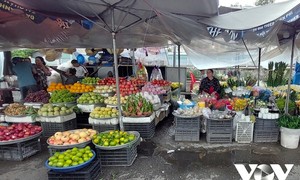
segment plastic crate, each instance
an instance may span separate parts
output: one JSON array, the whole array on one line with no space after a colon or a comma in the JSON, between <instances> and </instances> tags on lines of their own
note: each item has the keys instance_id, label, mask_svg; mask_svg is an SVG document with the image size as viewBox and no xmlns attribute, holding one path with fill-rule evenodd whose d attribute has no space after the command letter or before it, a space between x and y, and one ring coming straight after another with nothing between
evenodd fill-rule
<instances>
[{"instance_id":1,"label":"plastic crate","mask_svg":"<svg viewBox=\"0 0 300 180\"><path fill-rule=\"evenodd\" d=\"M97 131L100 132L102 132L112 130L119 130L119 124L112 125L108 125L100 124L98 125L93 125L92 128Z\"/></svg>"},{"instance_id":2,"label":"plastic crate","mask_svg":"<svg viewBox=\"0 0 300 180\"><path fill-rule=\"evenodd\" d=\"M219 131L221 132L211 132L207 131L206 135L206 139L208 143L232 143L232 139L233 137L232 130L231 133L225 132Z\"/></svg>"},{"instance_id":3,"label":"plastic crate","mask_svg":"<svg viewBox=\"0 0 300 180\"><path fill-rule=\"evenodd\" d=\"M31 156L41 151L41 148L40 137L27 141L19 143L7 145L1 145L0 148L0 160L5 160L22 161L22 160Z\"/></svg>"},{"instance_id":4,"label":"plastic crate","mask_svg":"<svg viewBox=\"0 0 300 180\"><path fill-rule=\"evenodd\" d=\"M254 130L254 142L277 142L278 140L279 134L279 130L268 130L270 131L264 130Z\"/></svg>"},{"instance_id":5,"label":"plastic crate","mask_svg":"<svg viewBox=\"0 0 300 180\"><path fill-rule=\"evenodd\" d=\"M136 143L126 148L119 149L115 150L103 150L96 147L97 156L100 160L101 166L131 166L135 160L137 156L137 146L139 143L139 141L136 142Z\"/></svg>"},{"instance_id":6,"label":"plastic crate","mask_svg":"<svg viewBox=\"0 0 300 180\"><path fill-rule=\"evenodd\" d=\"M41 124L43 131L43 136L45 137L49 137L53 135L57 132L59 131L59 132L63 131L72 130L77 128L77 120L75 119L74 119L61 123L44 122L41 122Z\"/></svg>"},{"instance_id":7,"label":"plastic crate","mask_svg":"<svg viewBox=\"0 0 300 180\"><path fill-rule=\"evenodd\" d=\"M175 120L176 128L191 129L200 129L200 117L191 118L176 117L175 115Z\"/></svg>"},{"instance_id":8,"label":"plastic crate","mask_svg":"<svg viewBox=\"0 0 300 180\"><path fill-rule=\"evenodd\" d=\"M231 132L232 134L233 126L233 121L232 119L228 120L221 120L207 119L207 131L214 132L223 132L227 131L225 132Z\"/></svg>"},{"instance_id":9,"label":"plastic crate","mask_svg":"<svg viewBox=\"0 0 300 180\"><path fill-rule=\"evenodd\" d=\"M266 119L256 118L255 124L254 125L254 129L256 130L260 130L258 131L263 130L274 131L279 130L279 125L278 127L277 120L279 119Z\"/></svg>"},{"instance_id":10,"label":"plastic crate","mask_svg":"<svg viewBox=\"0 0 300 180\"><path fill-rule=\"evenodd\" d=\"M96 159L89 165L80 170L74 172L62 173L52 171L48 171L48 179L51 180L98 180L100 179L101 171L101 165L99 159Z\"/></svg>"},{"instance_id":11,"label":"plastic crate","mask_svg":"<svg viewBox=\"0 0 300 180\"><path fill-rule=\"evenodd\" d=\"M247 122L239 121L241 122L237 122L236 132L235 135L236 135L235 137L235 141L237 141L239 143L249 143L253 141L253 134L254 124L251 122Z\"/></svg>"},{"instance_id":12,"label":"plastic crate","mask_svg":"<svg viewBox=\"0 0 300 180\"><path fill-rule=\"evenodd\" d=\"M124 123L124 130L127 131L137 131L139 132L141 137L145 139L150 139L154 136L155 132L155 121L153 120L152 122L148 123Z\"/></svg>"},{"instance_id":13,"label":"plastic crate","mask_svg":"<svg viewBox=\"0 0 300 180\"><path fill-rule=\"evenodd\" d=\"M200 137L200 131L199 127L198 129L182 129L176 128L175 133L175 141L191 141L196 142L194 141L199 141Z\"/></svg>"}]
</instances>

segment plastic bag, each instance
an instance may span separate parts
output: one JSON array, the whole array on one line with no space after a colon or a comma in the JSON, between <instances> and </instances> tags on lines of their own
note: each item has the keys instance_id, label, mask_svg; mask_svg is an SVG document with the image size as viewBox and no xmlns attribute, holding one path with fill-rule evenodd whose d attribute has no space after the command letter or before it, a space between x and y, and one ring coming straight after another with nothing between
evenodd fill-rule
<instances>
[{"instance_id":1,"label":"plastic bag","mask_svg":"<svg viewBox=\"0 0 300 180\"><path fill-rule=\"evenodd\" d=\"M150 81L155 80L163 80L162 74L160 68L157 66L156 65L152 71L150 78Z\"/></svg>"}]
</instances>

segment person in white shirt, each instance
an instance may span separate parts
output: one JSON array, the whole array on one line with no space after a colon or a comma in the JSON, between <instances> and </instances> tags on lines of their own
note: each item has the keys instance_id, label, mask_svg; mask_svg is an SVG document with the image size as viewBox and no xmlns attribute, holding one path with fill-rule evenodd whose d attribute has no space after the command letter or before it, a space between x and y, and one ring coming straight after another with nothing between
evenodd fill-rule
<instances>
[{"instance_id":1,"label":"person in white shirt","mask_svg":"<svg viewBox=\"0 0 300 180\"><path fill-rule=\"evenodd\" d=\"M88 76L88 71L85 67L80 65L77 60L72 60L71 63L76 70L76 77L81 78L85 78L83 77Z\"/></svg>"}]
</instances>

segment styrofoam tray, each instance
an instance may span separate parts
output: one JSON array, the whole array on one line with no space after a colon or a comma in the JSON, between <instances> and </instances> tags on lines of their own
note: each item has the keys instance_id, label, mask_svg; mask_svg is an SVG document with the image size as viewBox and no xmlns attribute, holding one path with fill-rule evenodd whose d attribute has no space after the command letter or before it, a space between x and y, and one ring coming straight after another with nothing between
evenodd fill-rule
<instances>
[{"instance_id":1,"label":"styrofoam tray","mask_svg":"<svg viewBox=\"0 0 300 180\"><path fill-rule=\"evenodd\" d=\"M155 118L155 112L153 112L153 114L151 116L147 117L123 117L123 122L126 123L148 123L152 122Z\"/></svg>"},{"instance_id":2,"label":"styrofoam tray","mask_svg":"<svg viewBox=\"0 0 300 180\"><path fill-rule=\"evenodd\" d=\"M17 123L31 123L36 122L36 118L34 118L31 116L19 116L21 117L13 116L5 116L5 120L6 122Z\"/></svg>"},{"instance_id":3,"label":"styrofoam tray","mask_svg":"<svg viewBox=\"0 0 300 180\"><path fill-rule=\"evenodd\" d=\"M90 105L86 104L77 104L77 107L83 111L81 112L91 112L97 107L103 107L102 104L88 104Z\"/></svg>"},{"instance_id":4,"label":"styrofoam tray","mask_svg":"<svg viewBox=\"0 0 300 180\"><path fill-rule=\"evenodd\" d=\"M5 115L0 115L0 122L5 122Z\"/></svg>"},{"instance_id":5,"label":"styrofoam tray","mask_svg":"<svg viewBox=\"0 0 300 180\"><path fill-rule=\"evenodd\" d=\"M74 113L72 113L72 114L64 116L50 117L38 117L37 116L36 121L43 122L49 122L62 123L76 118L76 114Z\"/></svg>"},{"instance_id":6,"label":"styrofoam tray","mask_svg":"<svg viewBox=\"0 0 300 180\"><path fill-rule=\"evenodd\" d=\"M102 125L100 124L105 125L115 125L119 123L118 118L101 119L97 119L89 117L88 122L89 120L89 124L94 125Z\"/></svg>"}]
</instances>

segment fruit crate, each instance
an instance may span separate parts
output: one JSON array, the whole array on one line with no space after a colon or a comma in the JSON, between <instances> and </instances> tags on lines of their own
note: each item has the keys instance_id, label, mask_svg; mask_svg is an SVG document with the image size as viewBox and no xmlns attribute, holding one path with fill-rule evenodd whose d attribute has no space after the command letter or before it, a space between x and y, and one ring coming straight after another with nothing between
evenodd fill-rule
<instances>
[{"instance_id":1,"label":"fruit crate","mask_svg":"<svg viewBox=\"0 0 300 180\"><path fill-rule=\"evenodd\" d=\"M153 120L149 123L124 123L124 130L127 131L137 131L139 132L141 137L145 139L150 139L154 136L155 132L155 121Z\"/></svg>"},{"instance_id":2,"label":"fruit crate","mask_svg":"<svg viewBox=\"0 0 300 180\"><path fill-rule=\"evenodd\" d=\"M112 125L102 124L96 124L98 125L93 125L92 128L97 131L100 132L102 132L112 130L119 130L119 124Z\"/></svg>"},{"instance_id":3,"label":"fruit crate","mask_svg":"<svg viewBox=\"0 0 300 180\"><path fill-rule=\"evenodd\" d=\"M254 129L257 130L262 131L260 130L274 131L278 130L279 132L279 127L277 123L277 120L279 119L266 119L256 118L255 124L254 125Z\"/></svg>"},{"instance_id":4,"label":"fruit crate","mask_svg":"<svg viewBox=\"0 0 300 180\"><path fill-rule=\"evenodd\" d=\"M176 128L187 129L200 129L200 116L198 117L192 117L194 118L186 117L182 117L174 116L175 120L175 122Z\"/></svg>"},{"instance_id":5,"label":"fruit crate","mask_svg":"<svg viewBox=\"0 0 300 180\"><path fill-rule=\"evenodd\" d=\"M200 139L200 128L196 129L176 128L175 133L175 141L193 141L193 142L201 140Z\"/></svg>"},{"instance_id":6,"label":"fruit crate","mask_svg":"<svg viewBox=\"0 0 300 180\"><path fill-rule=\"evenodd\" d=\"M101 165L99 159L97 159L93 161L92 160L91 164L77 171L64 173L56 172L50 170L49 172L48 170L48 180L98 180L100 179L101 171Z\"/></svg>"},{"instance_id":7,"label":"fruit crate","mask_svg":"<svg viewBox=\"0 0 300 180\"><path fill-rule=\"evenodd\" d=\"M233 129L233 120L231 119L226 120L218 119L207 119L207 131L212 132L228 132L232 133Z\"/></svg>"},{"instance_id":8,"label":"fruit crate","mask_svg":"<svg viewBox=\"0 0 300 180\"><path fill-rule=\"evenodd\" d=\"M137 142L130 146L125 148L114 150L103 150L96 147L97 156L100 160L101 164L101 166L131 166L135 160L137 156L137 145L139 145L140 141L138 140Z\"/></svg>"},{"instance_id":9,"label":"fruit crate","mask_svg":"<svg viewBox=\"0 0 300 180\"><path fill-rule=\"evenodd\" d=\"M4 160L21 161L41 151L41 148L40 137L27 141L18 143L7 145L1 145L0 148L0 160Z\"/></svg>"},{"instance_id":10,"label":"fruit crate","mask_svg":"<svg viewBox=\"0 0 300 180\"><path fill-rule=\"evenodd\" d=\"M232 131L230 132L226 132L222 131L218 132L211 132L207 131L206 136L206 141L209 143L232 143L232 139L233 137Z\"/></svg>"},{"instance_id":11,"label":"fruit crate","mask_svg":"<svg viewBox=\"0 0 300 180\"><path fill-rule=\"evenodd\" d=\"M279 130L255 130L254 128L254 142L277 142L278 140L279 134Z\"/></svg>"},{"instance_id":12,"label":"fruit crate","mask_svg":"<svg viewBox=\"0 0 300 180\"><path fill-rule=\"evenodd\" d=\"M41 122L41 124L43 131L43 136L45 137L49 137L53 135L57 132L59 131L60 132L70 130L76 129L77 127L77 120L75 119L74 119L61 123L44 122Z\"/></svg>"},{"instance_id":13,"label":"fruit crate","mask_svg":"<svg viewBox=\"0 0 300 180\"><path fill-rule=\"evenodd\" d=\"M253 135L254 123L250 122L246 122L240 121L238 122L237 123L235 136L235 140L239 143L251 143L253 140Z\"/></svg>"}]
</instances>

